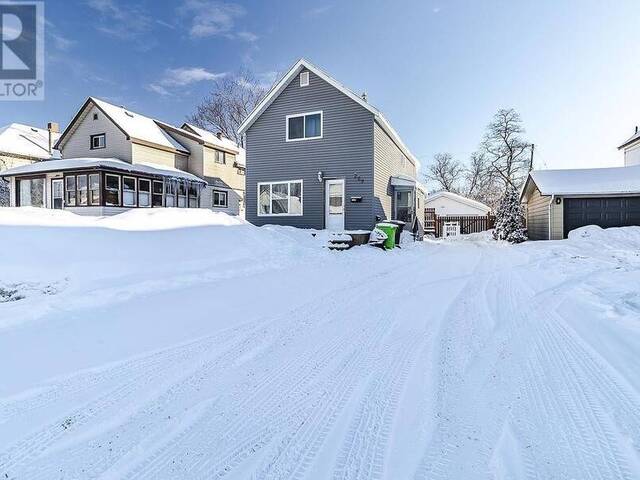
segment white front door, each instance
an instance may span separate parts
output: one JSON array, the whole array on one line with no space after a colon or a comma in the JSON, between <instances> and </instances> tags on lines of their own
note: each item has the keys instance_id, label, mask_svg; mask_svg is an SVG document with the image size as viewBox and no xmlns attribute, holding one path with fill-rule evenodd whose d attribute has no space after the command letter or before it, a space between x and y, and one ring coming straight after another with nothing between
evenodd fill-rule
<instances>
[{"instance_id":1,"label":"white front door","mask_svg":"<svg viewBox=\"0 0 640 480\"><path fill-rule=\"evenodd\" d=\"M52 182L51 196L52 195L51 201L51 205L53 209L63 209L63 179L54 179Z\"/></svg>"},{"instance_id":2,"label":"white front door","mask_svg":"<svg viewBox=\"0 0 640 480\"><path fill-rule=\"evenodd\" d=\"M343 178L338 180L327 180L325 187L325 228L331 231L340 231L344 230L345 224L345 187Z\"/></svg>"}]
</instances>

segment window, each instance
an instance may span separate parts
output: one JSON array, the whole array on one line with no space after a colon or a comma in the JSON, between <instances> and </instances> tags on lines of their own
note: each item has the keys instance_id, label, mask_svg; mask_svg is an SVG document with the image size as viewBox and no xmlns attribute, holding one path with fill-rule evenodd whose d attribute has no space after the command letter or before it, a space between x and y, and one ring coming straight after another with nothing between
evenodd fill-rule
<instances>
[{"instance_id":1,"label":"window","mask_svg":"<svg viewBox=\"0 0 640 480\"><path fill-rule=\"evenodd\" d=\"M165 180L165 203L166 207L176 207L176 196L177 182L174 180Z\"/></svg>"},{"instance_id":2,"label":"window","mask_svg":"<svg viewBox=\"0 0 640 480\"><path fill-rule=\"evenodd\" d=\"M100 174L89 174L89 205L100 205Z\"/></svg>"},{"instance_id":3,"label":"window","mask_svg":"<svg viewBox=\"0 0 640 480\"><path fill-rule=\"evenodd\" d=\"M214 159L215 163L221 164L225 164L225 152L223 151L215 150L215 154Z\"/></svg>"},{"instance_id":4,"label":"window","mask_svg":"<svg viewBox=\"0 0 640 480\"><path fill-rule=\"evenodd\" d=\"M186 183L184 180L180 180L179 182L178 180L178 207L180 208L184 208L188 205L186 205L187 199L187 194Z\"/></svg>"},{"instance_id":5,"label":"window","mask_svg":"<svg viewBox=\"0 0 640 480\"><path fill-rule=\"evenodd\" d=\"M286 117L287 121L286 129L287 131L287 141L294 141L318 138L322 138L322 130L323 114L322 111L296 115L291 115Z\"/></svg>"},{"instance_id":6,"label":"window","mask_svg":"<svg viewBox=\"0 0 640 480\"><path fill-rule=\"evenodd\" d=\"M303 72L301 72L299 77L300 81L300 87L304 87L309 85L309 72L307 71Z\"/></svg>"},{"instance_id":7,"label":"window","mask_svg":"<svg viewBox=\"0 0 640 480\"><path fill-rule=\"evenodd\" d=\"M76 176L66 176L65 179L66 202L66 206L76 206Z\"/></svg>"},{"instance_id":8,"label":"window","mask_svg":"<svg viewBox=\"0 0 640 480\"><path fill-rule=\"evenodd\" d=\"M266 183L258 183L258 216L298 216L303 214L302 180L293 181Z\"/></svg>"},{"instance_id":9,"label":"window","mask_svg":"<svg viewBox=\"0 0 640 480\"><path fill-rule=\"evenodd\" d=\"M93 113L93 120L95 120L93 121L98 120L98 113Z\"/></svg>"},{"instance_id":10,"label":"window","mask_svg":"<svg viewBox=\"0 0 640 480\"><path fill-rule=\"evenodd\" d=\"M143 179L139 179L138 182L139 191L138 194L138 207L151 207L151 180Z\"/></svg>"},{"instance_id":11,"label":"window","mask_svg":"<svg viewBox=\"0 0 640 480\"><path fill-rule=\"evenodd\" d=\"M102 149L106 147L106 134L102 133L104 134L92 135L90 138L90 147L92 150L95 149Z\"/></svg>"},{"instance_id":12,"label":"window","mask_svg":"<svg viewBox=\"0 0 640 480\"><path fill-rule=\"evenodd\" d=\"M77 175L77 201L79 206L88 206L88 182L87 175Z\"/></svg>"},{"instance_id":13,"label":"window","mask_svg":"<svg viewBox=\"0 0 640 480\"><path fill-rule=\"evenodd\" d=\"M164 185L162 181L153 180L153 184L152 205L154 207L163 207L163 195Z\"/></svg>"},{"instance_id":14,"label":"window","mask_svg":"<svg viewBox=\"0 0 640 480\"><path fill-rule=\"evenodd\" d=\"M189 185L188 191L189 199L189 208L198 208L198 202L199 186L198 184L194 182L190 182Z\"/></svg>"},{"instance_id":15,"label":"window","mask_svg":"<svg viewBox=\"0 0 640 480\"><path fill-rule=\"evenodd\" d=\"M226 191L213 190L212 195L212 207L219 207L228 208L228 195Z\"/></svg>"},{"instance_id":16,"label":"window","mask_svg":"<svg viewBox=\"0 0 640 480\"><path fill-rule=\"evenodd\" d=\"M33 178L31 179L21 179L17 180L18 196L18 206L45 207L45 178Z\"/></svg>"},{"instance_id":17,"label":"window","mask_svg":"<svg viewBox=\"0 0 640 480\"><path fill-rule=\"evenodd\" d=\"M136 206L136 179L132 177L122 177L123 182L123 206Z\"/></svg>"},{"instance_id":18,"label":"window","mask_svg":"<svg viewBox=\"0 0 640 480\"><path fill-rule=\"evenodd\" d=\"M120 206L120 177L116 175L109 174L105 174L105 205L110 206Z\"/></svg>"}]
</instances>

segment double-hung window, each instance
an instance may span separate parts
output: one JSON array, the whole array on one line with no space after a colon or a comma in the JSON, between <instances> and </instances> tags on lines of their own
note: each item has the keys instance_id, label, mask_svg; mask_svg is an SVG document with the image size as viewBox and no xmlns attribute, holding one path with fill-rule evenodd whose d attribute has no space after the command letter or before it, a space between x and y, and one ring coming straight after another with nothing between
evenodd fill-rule
<instances>
[{"instance_id":1,"label":"double-hung window","mask_svg":"<svg viewBox=\"0 0 640 480\"><path fill-rule=\"evenodd\" d=\"M121 189L120 184L120 176L111 174L105 174L105 206L120 206Z\"/></svg>"},{"instance_id":2,"label":"double-hung window","mask_svg":"<svg viewBox=\"0 0 640 480\"><path fill-rule=\"evenodd\" d=\"M225 153L224 151L216 150L214 152L214 162L220 164L225 164Z\"/></svg>"},{"instance_id":3,"label":"double-hung window","mask_svg":"<svg viewBox=\"0 0 640 480\"><path fill-rule=\"evenodd\" d=\"M96 173L96 174L88 174L89 184L89 205L100 205L100 175Z\"/></svg>"},{"instance_id":4,"label":"double-hung window","mask_svg":"<svg viewBox=\"0 0 640 480\"><path fill-rule=\"evenodd\" d=\"M163 181L155 180L153 182L152 207L163 207L163 196L164 186Z\"/></svg>"},{"instance_id":5,"label":"double-hung window","mask_svg":"<svg viewBox=\"0 0 640 480\"><path fill-rule=\"evenodd\" d=\"M228 208L228 193L225 191L217 190L213 190L212 195L212 206L220 208Z\"/></svg>"},{"instance_id":6,"label":"double-hung window","mask_svg":"<svg viewBox=\"0 0 640 480\"><path fill-rule=\"evenodd\" d=\"M181 208L185 208L187 205L187 192L186 181L182 180L181 179L178 183L178 207Z\"/></svg>"},{"instance_id":7,"label":"double-hung window","mask_svg":"<svg viewBox=\"0 0 640 480\"><path fill-rule=\"evenodd\" d=\"M77 201L79 206L88 206L88 183L87 175L77 175Z\"/></svg>"},{"instance_id":8,"label":"double-hung window","mask_svg":"<svg viewBox=\"0 0 640 480\"><path fill-rule=\"evenodd\" d=\"M258 183L258 216L298 216L303 214L303 184L302 180L280 182Z\"/></svg>"},{"instance_id":9,"label":"double-hung window","mask_svg":"<svg viewBox=\"0 0 640 480\"><path fill-rule=\"evenodd\" d=\"M76 206L76 176L66 176L65 179L66 204L66 206Z\"/></svg>"},{"instance_id":10,"label":"double-hung window","mask_svg":"<svg viewBox=\"0 0 640 480\"><path fill-rule=\"evenodd\" d=\"M101 133L103 134L91 135L90 140L90 147L92 150L97 149L102 149L106 148L106 133Z\"/></svg>"},{"instance_id":11,"label":"double-hung window","mask_svg":"<svg viewBox=\"0 0 640 480\"><path fill-rule=\"evenodd\" d=\"M286 141L295 141L322 138L323 126L323 111L317 111L302 114L290 115L286 117Z\"/></svg>"},{"instance_id":12,"label":"double-hung window","mask_svg":"<svg viewBox=\"0 0 640 480\"><path fill-rule=\"evenodd\" d=\"M138 179L138 207L151 207L151 180L145 179Z\"/></svg>"},{"instance_id":13,"label":"double-hung window","mask_svg":"<svg viewBox=\"0 0 640 480\"><path fill-rule=\"evenodd\" d=\"M199 186L197 183L193 182L189 182L188 192L189 198L189 208L198 208L198 204Z\"/></svg>"},{"instance_id":14,"label":"double-hung window","mask_svg":"<svg viewBox=\"0 0 640 480\"><path fill-rule=\"evenodd\" d=\"M174 180L165 180L165 201L166 207L176 207L176 192L177 182Z\"/></svg>"},{"instance_id":15,"label":"double-hung window","mask_svg":"<svg viewBox=\"0 0 640 480\"><path fill-rule=\"evenodd\" d=\"M128 177L124 176L126 177L122 177L123 181L123 206L134 207L136 206L136 195L137 191L136 184L136 179L132 177Z\"/></svg>"}]
</instances>

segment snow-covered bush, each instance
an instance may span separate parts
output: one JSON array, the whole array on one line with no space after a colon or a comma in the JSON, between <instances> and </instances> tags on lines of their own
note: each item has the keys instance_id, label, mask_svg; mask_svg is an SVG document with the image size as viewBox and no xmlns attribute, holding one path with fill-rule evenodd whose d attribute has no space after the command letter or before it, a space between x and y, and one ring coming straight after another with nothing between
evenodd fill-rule
<instances>
[{"instance_id":1,"label":"snow-covered bush","mask_svg":"<svg viewBox=\"0 0 640 480\"><path fill-rule=\"evenodd\" d=\"M527 240L524 223L524 212L517 193L514 188L509 186L506 190L502 198L496 211L496 221L493 235L496 240L505 240L511 243L520 243Z\"/></svg>"}]
</instances>

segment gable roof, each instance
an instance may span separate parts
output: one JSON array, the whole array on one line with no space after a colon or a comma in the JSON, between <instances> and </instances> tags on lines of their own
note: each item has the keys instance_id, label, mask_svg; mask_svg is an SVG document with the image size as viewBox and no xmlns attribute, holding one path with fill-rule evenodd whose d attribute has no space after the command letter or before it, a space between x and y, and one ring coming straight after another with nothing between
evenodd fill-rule
<instances>
[{"instance_id":1,"label":"gable roof","mask_svg":"<svg viewBox=\"0 0 640 480\"><path fill-rule=\"evenodd\" d=\"M49 132L48 130L17 123L13 123L0 128L0 153L4 153L26 157L40 159L48 159L54 157L59 157L59 152L49 153ZM60 137L60 133L52 133L54 145Z\"/></svg>"},{"instance_id":2,"label":"gable roof","mask_svg":"<svg viewBox=\"0 0 640 480\"><path fill-rule=\"evenodd\" d=\"M530 173L521 195L521 199L528 190L529 185L533 182L542 195L603 195L640 193L640 166L628 166L624 167L580 169L550 170L535 170Z\"/></svg>"},{"instance_id":3,"label":"gable roof","mask_svg":"<svg viewBox=\"0 0 640 480\"><path fill-rule=\"evenodd\" d=\"M184 123L181 128L181 129L189 131L201 138L204 141L210 145L233 151L239 152L240 148L234 141L223 136L220 138L212 132L201 128L189 123Z\"/></svg>"},{"instance_id":4,"label":"gable roof","mask_svg":"<svg viewBox=\"0 0 640 480\"><path fill-rule=\"evenodd\" d=\"M425 204L433 200L440 198L447 198L453 201L455 201L477 209L487 211L491 211L491 207L487 205L472 199L456 194L452 192L445 191L441 191L428 195L425 200Z\"/></svg>"},{"instance_id":5,"label":"gable roof","mask_svg":"<svg viewBox=\"0 0 640 480\"><path fill-rule=\"evenodd\" d=\"M640 131L639 131L636 126L636 132L619 146L618 149L619 150L630 145L634 143L638 140L640 139Z\"/></svg>"},{"instance_id":6,"label":"gable roof","mask_svg":"<svg viewBox=\"0 0 640 480\"><path fill-rule=\"evenodd\" d=\"M189 154L189 150L168 134L159 124L156 120L128 110L121 106L114 105L94 97L89 97L62 134L56 146L58 148L62 148L68 137L75 129L77 122L85 118L89 111L90 106L94 105L129 139L133 141L137 140Z\"/></svg>"},{"instance_id":7,"label":"gable roof","mask_svg":"<svg viewBox=\"0 0 640 480\"><path fill-rule=\"evenodd\" d=\"M420 167L420 163L417 158L413 155L403 142L398 134L381 112L366 101L333 78L322 70L305 59L301 57L291 68L271 89L258 104L239 128L239 133L244 134L250 127L284 90L288 86L292 79L298 75L300 71L307 69L334 87L374 115L375 120L392 139L405 155L413 162L418 170Z\"/></svg>"}]
</instances>

